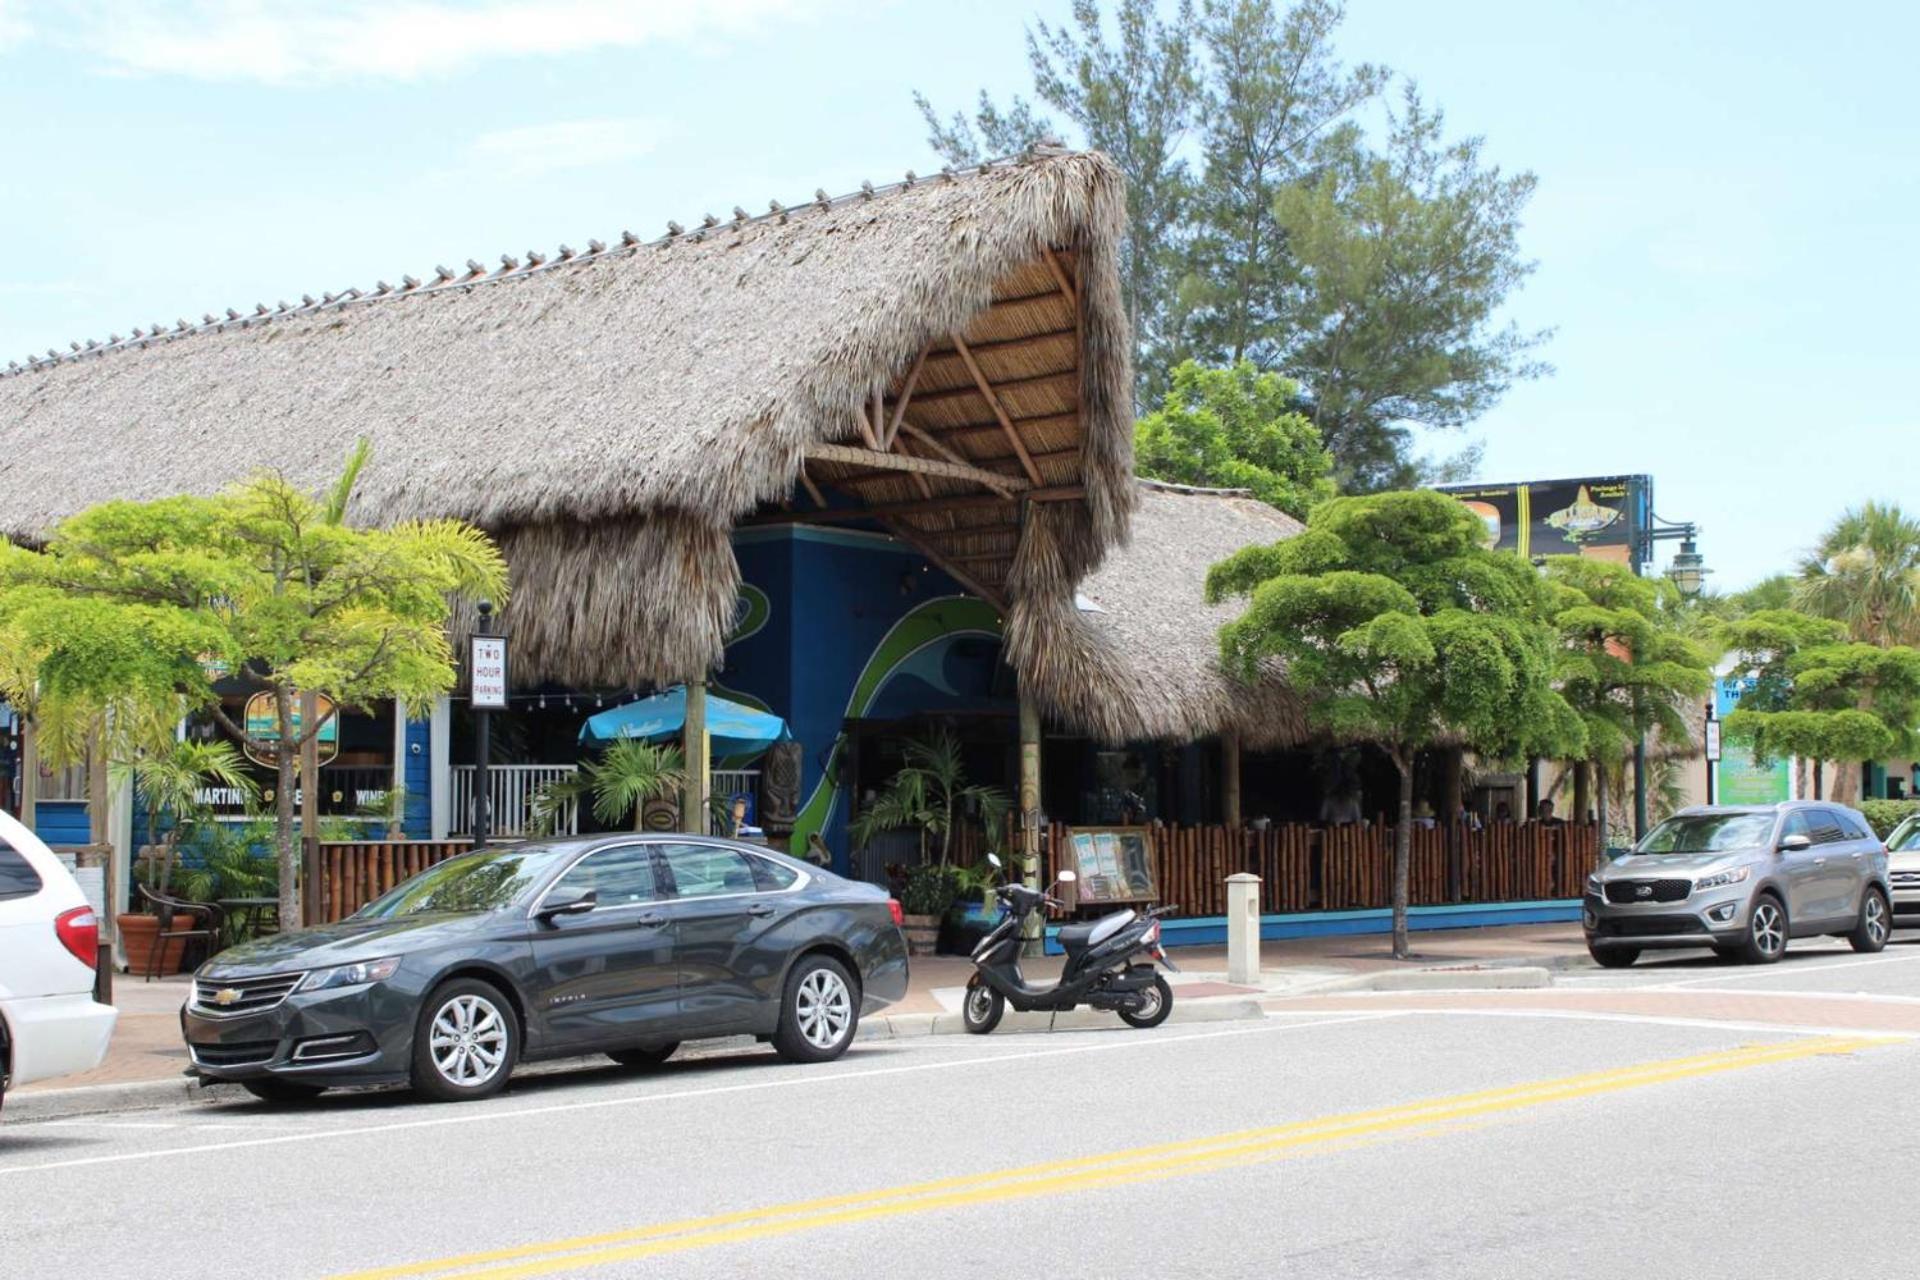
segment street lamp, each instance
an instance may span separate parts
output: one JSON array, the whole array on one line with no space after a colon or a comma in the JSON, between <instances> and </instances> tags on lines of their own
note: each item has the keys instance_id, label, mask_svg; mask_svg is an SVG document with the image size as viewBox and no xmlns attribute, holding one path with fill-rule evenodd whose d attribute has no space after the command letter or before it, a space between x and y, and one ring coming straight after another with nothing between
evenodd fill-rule
<instances>
[{"instance_id":1,"label":"street lamp","mask_svg":"<svg viewBox=\"0 0 1920 1280\"><path fill-rule=\"evenodd\" d=\"M1670 564L1667 575L1682 596L1689 599L1697 597L1704 586L1704 580L1709 571L1705 566L1704 558L1698 551L1695 539L1690 533L1682 542L1679 552L1675 554Z\"/></svg>"}]
</instances>

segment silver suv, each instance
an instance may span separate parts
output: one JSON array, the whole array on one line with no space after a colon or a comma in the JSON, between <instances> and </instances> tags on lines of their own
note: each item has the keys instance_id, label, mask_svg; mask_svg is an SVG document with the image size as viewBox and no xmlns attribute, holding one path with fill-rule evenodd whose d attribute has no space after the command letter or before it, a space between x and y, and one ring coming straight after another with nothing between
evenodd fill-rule
<instances>
[{"instance_id":1,"label":"silver suv","mask_svg":"<svg viewBox=\"0 0 1920 1280\"><path fill-rule=\"evenodd\" d=\"M1887 850L1858 812L1835 803L1791 802L1753 807L1690 807L1659 824L1631 850L1588 877L1583 903L1583 926L1591 955L1602 967L1630 966L1645 949L1711 946L1719 955L1761 964L1779 960L1792 937L1845 935L1857 952L1878 952L1886 945L1892 920Z\"/></svg>"}]
</instances>

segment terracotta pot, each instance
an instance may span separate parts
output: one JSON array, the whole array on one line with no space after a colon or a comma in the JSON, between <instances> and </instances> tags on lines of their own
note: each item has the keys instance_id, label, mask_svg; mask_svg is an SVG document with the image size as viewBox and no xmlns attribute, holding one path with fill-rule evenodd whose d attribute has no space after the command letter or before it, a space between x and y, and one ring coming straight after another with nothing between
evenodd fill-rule
<instances>
[{"instance_id":1,"label":"terracotta pot","mask_svg":"<svg viewBox=\"0 0 1920 1280\"><path fill-rule=\"evenodd\" d=\"M908 946L910 955L935 955L938 940L941 917L934 915L905 914L903 918L903 930Z\"/></svg>"},{"instance_id":2,"label":"terracotta pot","mask_svg":"<svg viewBox=\"0 0 1920 1280\"><path fill-rule=\"evenodd\" d=\"M176 937L166 939L163 944L158 937L159 921L158 916L142 913L116 915L116 922L130 975L145 976L149 971L154 949L158 946L161 950L158 963L150 971L160 976L180 973L187 939ZM175 915L176 927L188 925L191 919Z\"/></svg>"}]
</instances>

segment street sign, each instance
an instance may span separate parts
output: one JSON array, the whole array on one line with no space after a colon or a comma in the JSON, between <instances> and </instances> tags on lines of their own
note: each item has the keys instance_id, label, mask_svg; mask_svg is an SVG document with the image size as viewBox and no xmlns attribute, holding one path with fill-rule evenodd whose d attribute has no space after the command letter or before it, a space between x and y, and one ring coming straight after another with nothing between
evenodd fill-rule
<instances>
[{"instance_id":1,"label":"street sign","mask_svg":"<svg viewBox=\"0 0 1920 1280\"><path fill-rule=\"evenodd\" d=\"M472 707L482 709L508 709L508 672L507 639L502 636L475 635L472 639L470 668Z\"/></svg>"},{"instance_id":2,"label":"street sign","mask_svg":"<svg viewBox=\"0 0 1920 1280\"><path fill-rule=\"evenodd\" d=\"M1721 758L1721 725L1718 719L1709 719L1705 724L1705 756L1708 762L1718 762Z\"/></svg>"}]
</instances>

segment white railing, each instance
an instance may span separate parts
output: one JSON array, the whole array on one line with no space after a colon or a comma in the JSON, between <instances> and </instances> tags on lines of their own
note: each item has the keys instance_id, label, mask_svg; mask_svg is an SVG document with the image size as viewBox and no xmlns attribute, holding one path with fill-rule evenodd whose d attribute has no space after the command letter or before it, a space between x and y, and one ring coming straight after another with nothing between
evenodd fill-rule
<instances>
[{"instance_id":1,"label":"white railing","mask_svg":"<svg viewBox=\"0 0 1920 1280\"><path fill-rule=\"evenodd\" d=\"M555 782L570 780L578 773L577 765L540 764L536 765L490 765L487 771L492 835L504 837L532 835L534 798L541 789ZM449 835L470 834L474 767L466 765L451 767L451 810ZM554 828L555 834L576 834L578 827L577 804L569 801Z\"/></svg>"}]
</instances>

